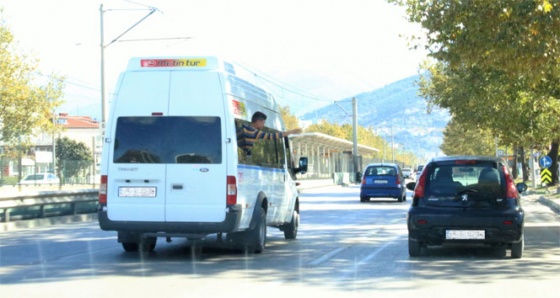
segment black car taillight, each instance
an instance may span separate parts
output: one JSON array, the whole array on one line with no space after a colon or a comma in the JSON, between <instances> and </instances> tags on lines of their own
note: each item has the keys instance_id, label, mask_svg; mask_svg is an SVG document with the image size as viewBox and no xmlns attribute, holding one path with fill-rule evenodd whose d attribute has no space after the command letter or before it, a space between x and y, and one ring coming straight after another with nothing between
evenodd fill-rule
<instances>
[{"instance_id":1,"label":"black car taillight","mask_svg":"<svg viewBox=\"0 0 560 298\"><path fill-rule=\"evenodd\" d=\"M514 199L518 197L518 193L514 182L506 166L502 164L502 169L504 172L506 184L506 197L510 199Z\"/></svg>"},{"instance_id":2,"label":"black car taillight","mask_svg":"<svg viewBox=\"0 0 560 298\"><path fill-rule=\"evenodd\" d=\"M425 191L425 187L427 176L428 169L426 167L422 172L417 184L414 190L414 197L417 198L424 197Z\"/></svg>"}]
</instances>

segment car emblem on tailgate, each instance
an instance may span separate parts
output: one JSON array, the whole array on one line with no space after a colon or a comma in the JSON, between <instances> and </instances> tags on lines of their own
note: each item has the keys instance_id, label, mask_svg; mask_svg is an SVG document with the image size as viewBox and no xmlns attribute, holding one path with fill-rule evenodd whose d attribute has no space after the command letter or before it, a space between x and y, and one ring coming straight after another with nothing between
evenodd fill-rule
<instances>
[{"instance_id":1,"label":"car emblem on tailgate","mask_svg":"<svg viewBox=\"0 0 560 298\"><path fill-rule=\"evenodd\" d=\"M200 168L199 171L202 172L207 172L210 170L207 168Z\"/></svg>"},{"instance_id":2,"label":"car emblem on tailgate","mask_svg":"<svg viewBox=\"0 0 560 298\"><path fill-rule=\"evenodd\" d=\"M461 197L463 202L468 202L468 195L467 194L463 194Z\"/></svg>"}]
</instances>

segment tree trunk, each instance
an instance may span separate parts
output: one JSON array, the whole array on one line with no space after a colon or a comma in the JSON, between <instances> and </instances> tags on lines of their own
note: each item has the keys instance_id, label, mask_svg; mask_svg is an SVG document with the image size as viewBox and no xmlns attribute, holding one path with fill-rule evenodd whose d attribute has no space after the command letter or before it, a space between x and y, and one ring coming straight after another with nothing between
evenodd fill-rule
<instances>
[{"instance_id":1,"label":"tree trunk","mask_svg":"<svg viewBox=\"0 0 560 298\"><path fill-rule=\"evenodd\" d=\"M518 170L517 166L518 160L518 147L516 146L514 146L513 153L513 160L512 171L512 175L513 179L517 179L518 177Z\"/></svg>"},{"instance_id":2,"label":"tree trunk","mask_svg":"<svg viewBox=\"0 0 560 298\"><path fill-rule=\"evenodd\" d=\"M550 171L552 175L552 181L550 185L552 186L557 184L558 182L558 159L559 147L559 143L560 142L556 141L551 144L551 149L548 154L552 161L552 165L549 168Z\"/></svg>"},{"instance_id":3,"label":"tree trunk","mask_svg":"<svg viewBox=\"0 0 560 298\"><path fill-rule=\"evenodd\" d=\"M529 176L530 170L527 163L528 160L524 157L526 156L525 152L524 147L519 147L521 159L522 166L523 178L523 182L525 182L529 181ZM532 158L532 157L533 156L529 157Z\"/></svg>"}]
</instances>

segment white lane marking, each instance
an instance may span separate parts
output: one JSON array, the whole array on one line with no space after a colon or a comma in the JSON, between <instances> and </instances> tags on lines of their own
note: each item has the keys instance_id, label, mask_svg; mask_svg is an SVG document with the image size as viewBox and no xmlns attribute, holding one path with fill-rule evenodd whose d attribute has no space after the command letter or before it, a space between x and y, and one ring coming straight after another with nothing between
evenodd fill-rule
<instances>
[{"instance_id":1,"label":"white lane marking","mask_svg":"<svg viewBox=\"0 0 560 298\"><path fill-rule=\"evenodd\" d=\"M349 247L347 246L343 246L345 247L340 247L326 254L321 257L314 260L308 263L308 265L315 266L320 264L335 256L337 254L347 249Z\"/></svg>"}]
</instances>

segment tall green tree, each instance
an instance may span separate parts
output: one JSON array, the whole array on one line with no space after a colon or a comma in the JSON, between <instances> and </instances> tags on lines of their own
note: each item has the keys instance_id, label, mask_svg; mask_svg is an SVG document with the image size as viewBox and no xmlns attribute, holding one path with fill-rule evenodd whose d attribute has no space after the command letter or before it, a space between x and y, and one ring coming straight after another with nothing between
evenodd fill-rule
<instances>
[{"instance_id":1,"label":"tall green tree","mask_svg":"<svg viewBox=\"0 0 560 298\"><path fill-rule=\"evenodd\" d=\"M57 175L62 178L67 179L78 175L82 172L88 170L91 166L93 162L93 156L91 150L83 143L72 140L67 137L56 139Z\"/></svg>"},{"instance_id":2,"label":"tall green tree","mask_svg":"<svg viewBox=\"0 0 560 298\"><path fill-rule=\"evenodd\" d=\"M37 61L19 53L13 35L5 23L0 9L0 136L5 144L16 146L28 143L31 137L45 131L52 132L57 128L52 121L54 110L62 103L60 97L62 96L63 82L62 78L55 76L42 76L37 73Z\"/></svg>"},{"instance_id":3,"label":"tall green tree","mask_svg":"<svg viewBox=\"0 0 560 298\"><path fill-rule=\"evenodd\" d=\"M427 34L421 38L424 42L423 46L430 51L430 56L449 65L451 69L476 66L484 70L503 70L509 76L515 80L520 77L526 77L529 84L548 94L552 91L558 92L557 84L560 74L558 67L560 60L560 2L553 0L496 0L492 1L470 0L387 0L405 6L410 21L421 24Z\"/></svg>"},{"instance_id":4,"label":"tall green tree","mask_svg":"<svg viewBox=\"0 0 560 298\"><path fill-rule=\"evenodd\" d=\"M470 127L453 119L449 121L449 122L443 132L443 142L440 148L444 154L449 155L495 155L495 139L490 132L474 127Z\"/></svg>"},{"instance_id":5,"label":"tall green tree","mask_svg":"<svg viewBox=\"0 0 560 298\"><path fill-rule=\"evenodd\" d=\"M550 143L557 139L559 130L557 118L560 113L560 107L557 100L537 94L528 90L524 81L520 79L516 81L509 79L497 71L482 70L476 67L451 70L442 62L425 67L430 73L420 78L420 94L428 100L429 106L435 105L449 110L455 122L470 127L487 130L494 136L498 137L502 144L517 144L542 149L548 147Z\"/></svg>"},{"instance_id":6,"label":"tall green tree","mask_svg":"<svg viewBox=\"0 0 560 298\"><path fill-rule=\"evenodd\" d=\"M549 155L556 161L558 156L560 96L560 19L560 2L549 0L498 0L492 1L464 0L387 0L406 7L409 20L421 24L427 34L415 40L428 50L433 62L423 68L429 70L420 82L422 93L430 103L449 109L453 118L467 125L475 124L480 129L489 130L505 144L513 144L535 148L550 147ZM556 162L551 170L556 175Z\"/></svg>"}]
</instances>

